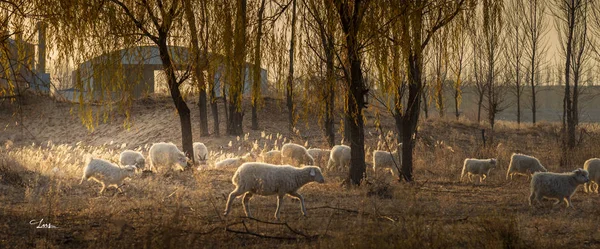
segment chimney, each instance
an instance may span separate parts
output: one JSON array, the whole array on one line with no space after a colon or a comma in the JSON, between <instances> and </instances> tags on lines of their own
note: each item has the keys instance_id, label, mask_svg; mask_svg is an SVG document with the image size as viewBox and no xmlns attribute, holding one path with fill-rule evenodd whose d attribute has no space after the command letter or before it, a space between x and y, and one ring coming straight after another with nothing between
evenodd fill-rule
<instances>
[{"instance_id":1,"label":"chimney","mask_svg":"<svg viewBox=\"0 0 600 249\"><path fill-rule=\"evenodd\" d=\"M38 62L37 69L38 73L45 73L46 71L46 46L45 42L46 34L46 25L42 22L38 22L37 24L38 36Z\"/></svg>"}]
</instances>

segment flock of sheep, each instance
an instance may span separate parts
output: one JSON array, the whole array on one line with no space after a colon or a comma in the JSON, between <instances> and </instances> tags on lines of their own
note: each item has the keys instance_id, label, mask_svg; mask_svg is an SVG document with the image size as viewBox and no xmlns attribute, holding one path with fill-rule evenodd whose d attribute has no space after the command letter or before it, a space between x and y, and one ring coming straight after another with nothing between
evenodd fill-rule
<instances>
[{"instance_id":1,"label":"flock of sheep","mask_svg":"<svg viewBox=\"0 0 600 249\"><path fill-rule=\"evenodd\" d=\"M320 167L316 166L328 158L326 169L330 171L342 170L350 166L351 148L345 145L336 145L331 150L319 149L307 149L302 145L287 143L282 146L281 150L273 150L256 155L252 152L240 157L226 159L215 163L215 168L238 168L231 180L236 188L229 194L224 215L228 214L233 200L237 197L243 195L242 201L245 213L250 217L248 202L253 195L277 195L277 209L274 216L279 219L282 200L286 194L301 201L302 214L306 215L303 197L297 191L303 186L311 182L323 183L325 181ZM569 173L549 173L535 157L519 154L513 154L505 178L512 178L516 174L529 176L533 175L531 182L530 206L535 201L539 202L543 198L556 199L556 204L564 200L568 206L572 206L570 199L578 186L583 184L586 192L594 190L598 192L598 183L600 179L600 159L591 159L585 162L584 169L578 169ZM142 153L126 149L120 155L120 166L102 159L88 157L81 182L92 179L103 185L99 193L112 186L122 193L122 183L124 179L133 177L136 171L146 168L146 162ZM158 171L168 169L183 170L188 164L188 158L173 143L156 143L151 146L148 154L150 169ZM489 174L490 170L497 165L496 159L477 159L467 158L464 162L460 180L466 175L471 182L473 174L479 176L481 183ZM373 153L373 170L380 168L388 169L395 176L400 176L401 151L392 152L376 150ZM195 162L206 162L208 155L207 147L202 143L193 143Z\"/></svg>"},{"instance_id":2,"label":"flock of sheep","mask_svg":"<svg viewBox=\"0 0 600 249\"><path fill-rule=\"evenodd\" d=\"M515 153L511 156L511 160L506 175L506 179L512 179L514 175L520 175L531 176L529 205L534 205L534 201L538 203L544 198L557 200L554 204L557 204L564 200L568 207L573 207L571 199L578 186L584 184L584 192L590 191L598 193L598 183L600 180L600 159L596 158L587 160L584 164L584 169L580 168L568 173L557 173L549 172L540 162L536 157ZM472 175L478 175L481 182L486 179L491 169L495 167L497 163L496 159L478 159L466 158L464 163L460 179L462 180L465 175L472 182Z\"/></svg>"}]
</instances>

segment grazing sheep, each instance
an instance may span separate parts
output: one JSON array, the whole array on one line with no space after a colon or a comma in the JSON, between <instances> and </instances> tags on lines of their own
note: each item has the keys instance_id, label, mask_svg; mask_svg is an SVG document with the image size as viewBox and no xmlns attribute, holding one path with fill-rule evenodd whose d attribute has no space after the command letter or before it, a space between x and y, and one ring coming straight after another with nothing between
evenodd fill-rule
<instances>
[{"instance_id":1,"label":"grazing sheep","mask_svg":"<svg viewBox=\"0 0 600 249\"><path fill-rule=\"evenodd\" d=\"M373 152L373 171L376 171L377 168L385 168L389 169L393 176L401 176L398 170L401 166L402 155L400 151L396 150L391 153L387 151L375 150Z\"/></svg>"},{"instance_id":2,"label":"grazing sheep","mask_svg":"<svg viewBox=\"0 0 600 249\"><path fill-rule=\"evenodd\" d=\"M295 165L295 164L302 165L314 165L314 161L313 157L309 154L304 146L292 143L288 143L282 146L281 153L282 163L290 164Z\"/></svg>"},{"instance_id":3,"label":"grazing sheep","mask_svg":"<svg viewBox=\"0 0 600 249\"><path fill-rule=\"evenodd\" d=\"M255 161L257 157L254 153L250 152L243 156L242 157L230 158L225 159L216 163L215 164L215 168L236 168L243 164L243 163Z\"/></svg>"},{"instance_id":4,"label":"grazing sheep","mask_svg":"<svg viewBox=\"0 0 600 249\"><path fill-rule=\"evenodd\" d=\"M327 167L327 170L339 170L343 168L348 166L350 164L351 156L351 149L349 146L343 145L335 145L331 150L330 156Z\"/></svg>"},{"instance_id":5,"label":"grazing sheep","mask_svg":"<svg viewBox=\"0 0 600 249\"><path fill-rule=\"evenodd\" d=\"M132 178L136 170L136 166L132 165L126 165L122 167L112 163L105 160L88 157L86 160L86 164L80 184L82 184L84 180L88 180L90 178L103 185L99 193L101 193L108 187L113 186L122 193L121 185L122 181L126 178Z\"/></svg>"},{"instance_id":6,"label":"grazing sheep","mask_svg":"<svg viewBox=\"0 0 600 249\"><path fill-rule=\"evenodd\" d=\"M152 169L158 170L156 166L163 166L171 168L174 166L179 170L183 171L187 166L188 159L183 152L182 152L172 143L164 143L154 143L151 147L149 151L150 165Z\"/></svg>"},{"instance_id":7,"label":"grazing sheep","mask_svg":"<svg viewBox=\"0 0 600 249\"><path fill-rule=\"evenodd\" d=\"M468 178L470 182L473 182L472 175L480 175L480 183L487 178L491 169L496 167L497 161L495 158L489 159L481 159L467 158L466 160L465 158L460 180L462 180L466 173Z\"/></svg>"},{"instance_id":8,"label":"grazing sheep","mask_svg":"<svg viewBox=\"0 0 600 249\"><path fill-rule=\"evenodd\" d=\"M542 165L538 159L534 157L521 154L513 153L507 172L506 177L507 181L510 175L511 180L515 174L528 176L527 177L528 180L530 175L536 172L547 172L547 169Z\"/></svg>"},{"instance_id":9,"label":"grazing sheep","mask_svg":"<svg viewBox=\"0 0 600 249\"><path fill-rule=\"evenodd\" d=\"M271 164L281 164L281 151L277 150L272 150L267 152L266 152L261 155L262 161L263 162Z\"/></svg>"},{"instance_id":10,"label":"grazing sheep","mask_svg":"<svg viewBox=\"0 0 600 249\"><path fill-rule=\"evenodd\" d=\"M579 169L566 173L538 172L534 173L531 182L530 189L531 195L530 193L529 203L531 207L534 200L540 203L541 198L556 199L555 205L565 200L567 207L573 207L571 200L572 195L575 193L577 187L582 184L589 182L589 172L580 168Z\"/></svg>"},{"instance_id":11,"label":"grazing sheep","mask_svg":"<svg viewBox=\"0 0 600 249\"><path fill-rule=\"evenodd\" d=\"M324 183L324 178L319 167L315 166L306 166L298 168L288 165L275 165L263 163L245 163L238 168L232 179L232 183L237 187L230 194L228 198L224 214L225 216L229 213L232 202L237 197L244 194L243 203L245 213L248 217L252 217L248 207L248 202L254 194L263 196L274 195L278 196L277 208L275 214L275 218L279 221L283 198L286 194L299 199L301 202L302 215L306 216L306 211L304 199L297 191L306 184L312 182Z\"/></svg>"},{"instance_id":12,"label":"grazing sheep","mask_svg":"<svg viewBox=\"0 0 600 249\"><path fill-rule=\"evenodd\" d=\"M208 161L208 150L206 146L202 143L198 142L194 142L193 145L194 158L196 162L196 163L205 162L207 159Z\"/></svg>"},{"instance_id":13,"label":"grazing sheep","mask_svg":"<svg viewBox=\"0 0 600 249\"><path fill-rule=\"evenodd\" d=\"M598 158L594 158L587 160L584 164L584 169L588 171L589 173L589 179L590 179L589 183L584 184L584 190L587 194L588 191L598 193L598 191L600 180L600 159Z\"/></svg>"},{"instance_id":14,"label":"grazing sheep","mask_svg":"<svg viewBox=\"0 0 600 249\"><path fill-rule=\"evenodd\" d=\"M327 150L315 148L312 148L307 150L308 154L310 154L313 158L316 165L321 166L325 160L328 160L330 156L330 150Z\"/></svg>"},{"instance_id":15,"label":"grazing sheep","mask_svg":"<svg viewBox=\"0 0 600 249\"><path fill-rule=\"evenodd\" d=\"M124 150L120 155L120 165L124 166L125 165L134 165L139 169L144 169L145 167L145 159L142 153L136 151L130 150Z\"/></svg>"}]
</instances>

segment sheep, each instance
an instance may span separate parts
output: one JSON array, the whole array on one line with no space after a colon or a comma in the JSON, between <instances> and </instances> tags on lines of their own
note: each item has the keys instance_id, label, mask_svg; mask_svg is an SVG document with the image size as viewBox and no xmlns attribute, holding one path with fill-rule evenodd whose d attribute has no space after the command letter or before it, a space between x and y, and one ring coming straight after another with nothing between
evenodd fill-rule
<instances>
[{"instance_id":1,"label":"sheep","mask_svg":"<svg viewBox=\"0 0 600 249\"><path fill-rule=\"evenodd\" d=\"M241 157L232 158L228 158L215 163L215 168L237 168L244 163L253 161L257 159L257 156L253 153L251 152Z\"/></svg>"},{"instance_id":2,"label":"sheep","mask_svg":"<svg viewBox=\"0 0 600 249\"><path fill-rule=\"evenodd\" d=\"M279 221L283 198L287 194L300 200L302 214L306 217L306 210L303 196L297 192L301 187L311 182L325 183L325 181L320 168L316 166L304 166L299 168L289 165L277 165L262 163L243 163L237 170L232 178L232 182L236 187L229 195L224 213L225 217L229 213L232 202L237 197L244 194L242 202L246 216L252 217L248 207L248 202L254 194L264 196L277 195L277 208L275 214L275 218Z\"/></svg>"},{"instance_id":3,"label":"sheep","mask_svg":"<svg viewBox=\"0 0 600 249\"><path fill-rule=\"evenodd\" d=\"M327 170L333 170L340 169L349 165L350 164L351 156L351 149L349 146L343 145L336 145L331 149L330 156L327 167Z\"/></svg>"},{"instance_id":4,"label":"sheep","mask_svg":"<svg viewBox=\"0 0 600 249\"><path fill-rule=\"evenodd\" d=\"M187 166L188 159L185 154L178 149L173 143L162 143L154 143L151 147L149 151L150 165L152 169L158 170L156 166L161 166L170 167L175 166L179 170L183 171Z\"/></svg>"},{"instance_id":5,"label":"sheep","mask_svg":"<svg viewBox=\"0 0 600 249\"><path fill-rule=\"evenodd\" d=\"M402 155L401 151L396 150L391 153L387 151L375 150L373 152L373 171L376 171L377 168L388 168L393 176L401 176L398 170L401 166ZM401 147L401 144L398 146Z\"/></svg>"},{"instance_id":6,"label":"sheep","mask_svg":"<svg viewBox=\"0 0 600 249\"><path fill-rule=\"evenodd\" d=\"M488 177L490 170L496 167L497 161L495 158L489 159L481 159L467 158L466 160L465 158L460 180L462 180L466 173L468 178L470 182L473 182L472 175L480 175L480 183Z\"/></svg>"},{"instance_id":7,"label":"sheep","mask_svg":"<svg viewBox=\"0 0 600 249\"><path fill-rule=\"evenodd\" d=\"M588 191L598 193L598 188L599 188L598 184L600 183L600 159L598 158L594 158L587 160L584 164L584 169L588 171L590 180L589 185L588 183L584 184L584 190L587 194Z\"/></svg>"},{"instance_id":8,"label":"sheep","mask_svg":"<svg viewBox=\"0 0 600 249\"><path fill-rule=\"evenodd\" d=\"M313 158L315 162L315 164L319 166L322 165L322 162L329 159L330 155L330 150L320 149L316 148L312 148L307 150L308 154L310 154Z\"/></svg>"},{"instance_id":9,"label":"sheep","mask_svg":"<svg viewBox=\"0 0 600 249\"><path fill-rule=\"evenodd\" d=\"M572 195L574 194L578 186L589 181L589 174L587 170L579 168L571 172L565 173L539 172L534 173L531 181L530 190L529 205L532 206L534 200L539 203L542 198L556 199L555 205L565 200L567 207L573 207L571 200Z\"/></svg>"},{"instance_id":10,"label":"sheep","mask_svg":"<svg viewBox=\"0 0 600 249\"><path fill-rule=\"evenodd\" d=\"M282 163L292 164L307 165L314 165L314 161L313 157L309 154L304 146L292 143L288 143L282 146L281 153Z\"/></svg>"},{"instance_id":11,"label":"sheep","mask_svg":"<svg viewBox=\"0 0 600 249\"><path fill-rule=\"evenodd\" d=\"M202 143L198 142L194 142L193 145L194 158L196 162L197 163L202 162L206 162L204 161L208 160L208 150L206 146Z\"/></svg>"},{"instance_id":12,"label":"sheep","mask_svg":"<svg viewBox=\"0 0 600 249\"><path fill-rule=\"evenodd\" d=\"M144 169L145 167L145 159L142 153L136 151L130 150L126 150L120 153L120 165L124 166L125 165L134 165L139 169Z\"/></svg>"},{"instance_id":13,"label":"sheep","mask_svg":"<svg viewBox=\"0 0 600 249\"><path fill-rule=\"evenodd\" d=\"M123 192L121 188L122 182L125 178L132 178L136 170L136 165L126 165L122 167L112 163L105 160L88 157L86 160L86 165L84 169L82 178L79 184L83 184L84 180L89 180L90 178L103 185L99 193L101 193L108 187L112 186L116 187L119 192Z\"/></svg>"},{"instance_id":14,"label":"sheep","mask_svg":"<svg viewBox=\"0 0 600 249\"><path fill-rule=\"evenodd\" d=\"M281 164L281 151L277 150L272 150L267 152L266 152L261 155L262 162L268 163L271 164Z\"/></svg>"},{"instance_id":15,"label":"sheep","mask_svg":"<svg viewBox=\"0 0 600 249\"><path fill-rule=\"evenodd\" d=\"M513 153L511 157L511 160L507 171L506 178L508 181L509 175L511 180L515 174L526 175L528 180L530 175L536 172L548 172L546 168L542 165L538 159L534 157L521 154Z\"/></svg>"}]
</instances>

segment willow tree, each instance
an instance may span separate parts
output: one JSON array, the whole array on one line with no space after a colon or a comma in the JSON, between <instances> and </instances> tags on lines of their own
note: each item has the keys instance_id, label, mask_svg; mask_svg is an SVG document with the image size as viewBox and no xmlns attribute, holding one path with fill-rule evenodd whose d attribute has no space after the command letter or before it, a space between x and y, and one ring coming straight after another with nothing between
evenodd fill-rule
<instances>
[{"instance_id":1,"label":"willow tree","mask_svg":"<svg viewBox=\"0 0 600 249\"><path fill-rule=\"evenodd\" d=\"M201 32L202 38L206 37L210 34L208 32L207 17L205 11L205 6L201 6L202 13L201 17L202 17L199 27L197 27L196 20L195 9L191 1L192 0L183 0L186 21L187 21L190 33L190 49L192 64L193 79L198 87L199 97L198 102L200 122L200 136L206 136L209 134L208 129L207 104L206 86L207 86L204 73L208 66L208 38L199 40L198 35L198 28ZM200 45L201 41L204 48L201 52ZM200 1L200 4L206 5L206 1Z\"/></svg>"},{"instance_id":2,"label":"willow tree","mask_svg":"<svg viewBox=\"0 0 600 249\"><path fill-rule=\"evenodd\" d=\"M227 133L230 135L243 135L243 128L242 124L243 120L242 99L246 73L245 74L246 65L245 61L246 57L246 42L247 14L247 0L236 0L235 28L233 34L233 49L230 62L227 64L230 69L226 71L232 75L228 77L229 97L229 115L227 127ZM230 24L226 33L230 33L233 28Z\"/></svg>"},{"instance_id":3,"label":"willow tree","mask_svg":"<svg viewBox=\"0 0 600 249\"><path fill-rule=\"evenodd\" d=\"M404 61L404 65L406 69L408 90L405 106L401 114L400 123L397 127L401 127L400 133L402 134L402 172L404 180L411 182L413 179L412 173L413 165L413 153L416 136L416 130L419 119L420 103L422 87L423 57L423 52L432 38L439 30L450 22L465 6L466 0L454 0L438 1L420 0L408 1L399 0L395 1L391 1L393 6L398 6L403 14L399 16L399 21L402 28L399 41ZM403 83L397 82L398 86Z\"/></svg>"},{"instance_id":4,"label":"willow tree","mask_svg":"<svg viewBox=\"0 0 600 249\"><path fill-rule=\"evenodd\" d=\"M348 126L344 128L349 130L350 135L349 139L351 150L351 160L349 174L349 182L354 185L359 185L364 177L366 169L364 145L364 121L362 112L365 107L365 96L368 92L363 77L363 72L361 66L362 47L359 36L363 19L371 1L367 0L335 0L334 4L339 16L339 20L345 37L343 54L345 67L344 66L345 79L347 87L345 112L345 116Z\"/></svg>"},{"instance_id":5,"label":"willow tree","mask_svg":"<svg viewBox=\"0 0 600 249\"><path fill-rule=\"evenodd\" d=\"M288 115L289 129L291 132L295 127L295 119L294 100L293 96L294 90L294 65L296 33L297 7L297 0L292 0L292 10L291 31L289 51L289 68L287 81L286 88L286 103L288 111Z\"/></svg>"},{"instance_id":6,"label":"willow tree","mask_svg":"<svg viewBox=\"0 0 600 249\"><path fill-rule=\"evenodd\" d=\"M324 86L317 87L321 90L317 103L324 103L324 116L323 129L329 145L332 148L335 144L334 119L335 93L336 74L335 71L335 36L336 38L335 12L331 2L319 0L303 0L306 8L305 18L309 19L304 22L307 27L308 39L306 43L314 53L308 56L315 56L325 63L325 67ZM310 33L316 35L315 39L311 39ZM317 45L313 47L312 40L316 40Z\"/></svg>"},{"instance_id":7,"label":"willow tree","mask_svg":"<svg viewBox=\"0 0 600 249\"><path fill-rule=\"evenodd\" d=\"M50 1L39 1L38 8L49 24L49 37L58 49L59 55L66 59L76 57L83 61L102 54L110 54L116 50L130 48L142 43L152 43L157 47L164 74L165 73L169 92L179 116L183 150L189 158L193 159L192 134L190 111L179 88L186 78L187 73L182 77L178 77L175 73L178 67L174 63L173 49L169 45L180 41L179 37L186 32L182 24L183 4L181 0L174 0L168 1L158 0L151 3L145 1L137 2L117 0L99 1L65 0L54 0ZM122 80L114 77L115 81L97 79L93 84L103 88L120 90L124 92L132 91L133 87ZM179 32L175 36L174 32Z\"/></svg>"},{"instance_id":8,"label":"willow tree","mask_svg":"<svg viewBox=\"0 0 600 249\"><path fill-rule=\"evenodd\" d=\"M253 68L252 93L251 101L252 109L252 129L255 130L259 129L258 121L258 117L257 110L260 103L261 79L261 59L262 57L261 46L263 31L264 13L266 4L266 0L261 0L258 8L256 29L254 48Z\"/></svg>"},{"instance_id":9,"label":"willow tree","mask_svg":"<svg viewBox=\"0 0 600 249\"><path fill-rule=\"evenodd\" d=\"M435 102L440 117L443 118L446 110L444 100L444 94L445 82L447 78L448 67L449 63L449 53L448 49L449 37L449 28L443 28L433 37L432 41L433 49L432 48L433 71L435 80L433 86L433 98Z\"/></svg>"}]
</instances>

